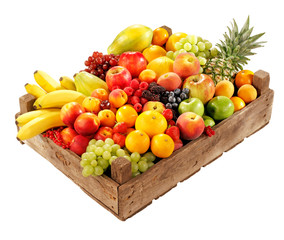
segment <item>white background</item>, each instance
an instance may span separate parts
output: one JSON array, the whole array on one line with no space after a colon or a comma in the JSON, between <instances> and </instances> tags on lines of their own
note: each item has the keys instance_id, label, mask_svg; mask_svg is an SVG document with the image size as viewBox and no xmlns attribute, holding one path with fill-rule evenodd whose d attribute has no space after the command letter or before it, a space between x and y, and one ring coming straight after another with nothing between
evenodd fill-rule
<instances>
[{"instance_id":1,"label":"white background","mask_svg":"<svg viewBox=\"0 0 284 240\"><path fill-rule=\"evenodd\" d=\"M30 1L10 1L0 4L1 44L1 128L1 155L0 182L1 186L0 209L0 239L104 239L216 239L220 240L249 239L264 239L283 240L284 213L283 194L284 184L283 141L284 135L283 116L283 33L281 29L283 24L283 12L280 7L280 1L182 1L70 1ZM75 184L29 147L16 142L16 128L14 124L14 114L19 111L18 98L25 93L24 83L34 83L33 72L38 69L44 70L56 79L63 75L71 76L84 67L83 63L94 50L106 52L107 47L121 30L130 25L137 23L146 25L154 29L162 25L168 25L176 32L180 31L201 36L216 44L234 17L241 26L249 13L254 33L267 32L262 39L267 41L265 47L257 50L257 54L245 68L254 71L261 69L269 72L271 77L271 88L275 90L275 95L272 119L268 125L191 178L182 183L139 213L125 222L119 220L80 190Z\"/></svg>"}]
</instances>

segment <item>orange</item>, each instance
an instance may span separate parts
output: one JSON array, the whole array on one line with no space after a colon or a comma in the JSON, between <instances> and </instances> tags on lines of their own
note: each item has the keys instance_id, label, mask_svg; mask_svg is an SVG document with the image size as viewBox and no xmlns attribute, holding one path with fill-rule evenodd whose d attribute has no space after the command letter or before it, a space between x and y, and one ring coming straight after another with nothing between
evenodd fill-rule
<instances>
[{"instance_id":1,"label":"orange","mask_svg":"<svg viewBox=\"0 0 284 240\"><path fill-rule=\"evenodd\" d=\"M128 105L124 105L117 110L116 114L116 118L117 122L125 122L129 128L133 127L138 116L138 114L134 108L132 106Z\"/></svg>"},{"instance_id":2,"label":"orange","mask_svg":"<svg viewBox=\"0 0 284 240\"><path fill-rule=\"evenodd\" d=\"M165 73L169 72L173 72L173 65L174 61L171 59L165 56L161 56L163 57L159 57L153 60L147 65L147 69L150 69L154 71L157 75L157 79L162 75Z\"/></svg>"},{"instance_id":3,"label":"orange","mask_svg":"<svg viewBox=\"0 0 284 240\"><path fill-rule=\"evenodd\" d=\"M104 110L103 110L98 113L98 118L99 116L101 126L113 127L114 126L116 121L116 117L113 111L109 110L110 109L106 109Z\"/></svg>"},{"instance_id":4,"label":"orange","mask_svg":"<svg viewBox=\"0 0 284 240\"><path fill-rule=\"evenodd\" d=\"M148 62L148 63L157 58L162 56L166 56L166 53L165 49L157 45L151 45L151 46L145 49L142 54L143 54L143 55L146 59Z\"/></svg>"},{"instance_id":5,"label":"orange","mask_svg":"<svg viewBox=\"0 0 284 240\"><path fill-rule=\"evenodd\" d=\"M169 37L168 31L166 29L162 28L158 28L153 31L153 33L152 44L155 45L163 46L167 41Z\"/></svg>"},{"instance_id":6,"label":"orange","mask_svg":"<svg viewBox=\"0 0 284 240\"><path fill-rule=\"evenodd\" d=\"M243 70L239 72L238 72L235 79L235 83L237 87L238 88L239 88L243 85L245 84L249 84L252 85L253 78L254 74L252 71L248 70Z\"/></svg>"},{"instance_id":7,"label":"orange","mask_svg":"<svg viewBox=\"0 0 284 240\"><path fill-rule=\"evenodd\" d=\"M139 75L139 80L142 82L148 82L146 83L156 82L157 80L157 75L153 70L149 69L146 69L142 71Z\"/></svg>"},{"instance_id":8,"label":"orange","mask_svg":"<svg viewBox=\"0 0 284 240\"><path fill-rule=\"evenodd\" d=\"M232 97L230 98L234 105L234 112L238 111L245 107L245 105L246 105L244 101L239 97L233 96L235 97Z\"/></svg>"},{"instance_id":9,"label":"orange","mask_svg":"<svg viewBox=\"0 0 284 240\"><path fill-rule=\"evenodd\" d=\"M135 129L145 131L150 138L151 138L155 135L162 133L164 133L167 128L167 121L164 116L160 113L156 111L150 110L151 111L146 111L141 113L136 120L135 125Z\"/></svg>"},{"instance_id":10,"label":"orange","mask_svg":"<svg viewBox=\"0 0 284 240\"><path fill-rule=\"evenodd\" d=\"M231 98L233 96L234 92L234 86L232 82L225 80L221 80L223 81L218 82L215 88L215 96L225 96L229 98Z\"/></svg>"},{"instance_id":11,"label":"orange","mask_svg":"<svg viewBox=\"0 0 284 240\"><path fill-rule=\"evenodd\" d=\"M255 87L249 84L244 84L246 85L242 85L239 89L237 93L238 97L239 97L244 100L245 103L249 103L254 100L256 99L257 95L257 90L254 88Z\"/></svg>"},{"instance_id":12,"label":"orange","mask_svg":"<svg viewBox=\"0 0 284 240\"><path fill-rule=\"evenodd\" d=\"M174 143L174 142L170 136L166 134L158 134L153 137L151 141L151 150L154 155L161 158L166 158L170 156L173 153L175 144Z\"/></svg>"},{"instance_id":13,"label":"orange","mask_svg":"<svg viewBox=\"0 0 284 240\"><path fill-rule=\"evenodd\" d=\"M148 135L143 131L139 130L136 130L129 133L126 138L125 143L126 148L131 152L137 152L141 154L145 153L149 148L150 144L150 139Z\"/></svg>"},{"instance_id":14,"label":"orange","mask_svg":"<svg viewBox=\"0 0 284 240\"><path fill-rule=\"evenodd\" d=\"M186 33L178 32L173 34L169 37L169 38L166 44L166 51L176 51L175 47L174 47L176 42L178 42L181 38L185 38L187 35Z\"/></svg>"}]
</instances>

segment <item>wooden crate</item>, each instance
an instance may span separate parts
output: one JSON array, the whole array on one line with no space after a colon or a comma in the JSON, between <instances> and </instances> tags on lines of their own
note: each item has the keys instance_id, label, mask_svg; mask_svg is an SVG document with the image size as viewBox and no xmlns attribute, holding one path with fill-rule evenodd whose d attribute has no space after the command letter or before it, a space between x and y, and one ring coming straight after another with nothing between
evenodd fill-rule
<instances>
[{"instance_id":1,"label":"wooden crate","mask_svg":"<svg viewBox=\"0 0 284 240\"><path fill-rule=\"evenodd\" d=\"M138 212L150 204L152 200L158 198L177 185L177 183L185 180L197 172L203 167L220 157L223 153L231 149L238 144L245 138L251 135L269 123L271 116L274 92L269 87L269 73L259 70L254 74L253 84L256 88L258 92L258 98L249 104L243 109L235 113L230 117L214 126L215 135L210 138L204 135L195 140L190 142L180 149L176 151L168 158L161 160L144 173L134 178L131 177L131 165L129 161L123 158L118 158L112 163L111 170L111 177L104 175L96 177L83 177L81 173L82 169L79 163L81 158L69 150L65 150L55 144L49 139L39 135L24 142L49 161L57 168L78 185L87 194L105 208L121 220L125 220ZM20 113L31 111L34 100L32 96L27 94L20 98Z\"/></svg>"}]
</instances>

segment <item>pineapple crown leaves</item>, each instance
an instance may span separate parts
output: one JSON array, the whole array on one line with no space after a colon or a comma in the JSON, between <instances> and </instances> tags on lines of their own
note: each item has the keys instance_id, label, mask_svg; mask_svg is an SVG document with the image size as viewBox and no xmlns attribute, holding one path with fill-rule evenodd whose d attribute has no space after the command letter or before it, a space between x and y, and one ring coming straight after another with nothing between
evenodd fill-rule
<instances>
[{"instance_id":1,"label":"pineapple crown leaves","mask_svg":"<svg viewBox=\"0 0 284 240\"><path fill-rule=\"evenodd\" d=\"M247 56L255 55L256 53L252 52L251 50L256 48L263 47L262 43L266 43L266 41L261 41L257 42L258 39L266 33L262 33L251 36L254 27L249 27L250 20L248 15L247 20L239 32L238 26L234 18L231 24L231 28L227 26L228 32L223 33L224 41L220 40L220 43L216 44L220 51L220 57L227 60L231 61L234 66L238 69L242 69L242 65L245 65L250 60Z\"/></svg>"}]
</instances>

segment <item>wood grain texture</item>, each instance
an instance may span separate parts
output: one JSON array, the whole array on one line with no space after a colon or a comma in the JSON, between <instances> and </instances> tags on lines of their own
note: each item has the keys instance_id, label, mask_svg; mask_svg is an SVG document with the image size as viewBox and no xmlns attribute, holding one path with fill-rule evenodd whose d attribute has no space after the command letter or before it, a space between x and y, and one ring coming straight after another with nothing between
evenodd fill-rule
<instances>
[{"instance_id":1,"label":"wood grain texture","mask_svg":"<svg viewBox=\"0 0 284 240\"><path fill-rule=\"evenodd\" d=\"M69 150L65 150L58 146L51 140L47 138L42 137L42 135L39 135L24 142L49 161L58 169L83 189L99 201L104 204L105 207L114 213L118 213L118 193L117 189L119 185L114 181L110 178L105 175L94 177L83 177L81 172L82 168L80 165L80 158L76 154Z\"/></svg>"},{"instance_id":2,"label":"wood grain texture","mask_svg":"<svg viewBox=\"0 0 284 240\"><path fill-rule=\"evenodd\" d=\"M258 96L259 96L266 92L269 88L270 81L270 77L269 73L262 70L257 70L259 71L255 72L253 79L253 84L257 91Z\"/></svg>"},{"instance_id":3,"label":"wood grain texture","mask_svg":"<svg viewBox=\"0 0 284 240\"><path fill-rule=\"evenodd\" d=\"M230 149L252 133L260 129L269 122L271 116L274 91L268 90L256 100L247 105L244 109L235 113L229 118L224 120L214 127L215 133L214 137L210 138L204 135L189 143L184 147L178 150L169 158L161 160L146 172L136 177L119 187L118 191L119 199L119 214L122 219L126 219L133 215L145 206L150 204L153 199L157 198L176 186L177 183L186 179L205 166L220 156L224 152Z\"/></svg>"},{"instance_id":4,"label":"wood grain texture","mask_svg":"<svg viewBox=\"0 0 284 240\"><path fill-rule=\"evenodd\" d=\"M35 102L36 98L30 94L26 94L19 98L20 111L20 115L21 114L34 110L33 107L33 103Z\"/></svg>"},{"instance_id":5,"label":"wood grain texture","mask_svg":"<svg viewBox=\"0 0 284 240\"><path fill-rule=\"evenodd\" d=\"M132 178L132 175L131 162L125 158L121 157L119 157L113 161L111 165L111 178L115 181L120 184L122 184L126 182Z\"/></svg>"}]
</instances>

